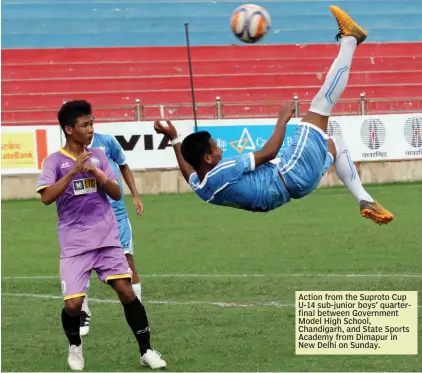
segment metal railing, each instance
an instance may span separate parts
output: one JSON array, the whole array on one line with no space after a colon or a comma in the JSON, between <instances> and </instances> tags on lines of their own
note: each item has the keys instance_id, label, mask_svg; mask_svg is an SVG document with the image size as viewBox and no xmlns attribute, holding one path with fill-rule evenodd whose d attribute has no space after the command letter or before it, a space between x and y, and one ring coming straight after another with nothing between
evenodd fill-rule
<instances>
[{"instance_id":1,"label":"metal railing","mask_svg":"<svg viewBox=\"0 0 422 373\"><path fill-rule=\"evenodd\" d=\"M95 107L94 112L96 120L102 122L116 122L153 120L159 118L168 118L174 120L193 119L193 106L187 103L177 104L143 105L140 99L136 99L135 105ZM332 116L349 115L365 115L388 114L422 112L422 97L389 99L368 99L365 94L361 93L359 98L355 99L341 100L336 104L332 112ZM197 119L221 119L277 117L280 106L283 102L261 102L225 103L220 97L216 97L215 102L207 103L197 103L196 108ZM17 125L48 124L57 123L57 110L49 109L35 109L31 110L2 110L2 125ZM308 100L302 100L297 96L293 96L292 99L295 106L295 117L300 117L305 114L312 102Z\"/></svg>"},{"instance_id":2,"label":"metal railing","mask_svg":"<svg viewBox=\"0 0 422 373\"><path fill-rule=\"evenodd\" d=\"M331 115L366 115L422 112L422 97L387 99L368 99L363 92L358 99L350 99L340 100L336 104ZM285 101L269 102L270 101L262 102L224 103L218 95L214 103L201 103L196 105L196 110L198 119L225 119L263 117L276 117L278 113L280 106ZM137 104L141 106L142 115L134 118L137 120L149 120L166 117L172 119L193 119L193 109L191 104L146 105L141 105L139 101ZM295 117L300 117L306 113L309 109L311 104L311 100L302 100L296 95L292 97L295 107Z\"/></svg>"}]
</instances>

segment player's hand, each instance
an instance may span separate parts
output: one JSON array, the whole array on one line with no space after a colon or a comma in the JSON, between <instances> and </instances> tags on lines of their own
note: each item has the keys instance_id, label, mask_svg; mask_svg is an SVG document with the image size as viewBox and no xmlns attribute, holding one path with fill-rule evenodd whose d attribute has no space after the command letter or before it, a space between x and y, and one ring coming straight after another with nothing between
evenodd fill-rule
<instances>
[{"instance_id":1,"label":"player's hand","mask_svg":"<svg viewBox=\"0 0 422 373\"><path fill-rule=\"evenodd\" d=\"M140 216L143 214L144 210L144 206L142 202L138 197L134 197L133 200L133 204L136 210L136 214Z\"/></svg>"},{"instance_id":2,"label":"player's hand","mask_svg":"<svg viewBox=\"0 0 422 373\"><path fill-rule=\"evenodd\" d=\"M295 112L295 107L294 103L290 103L292 104L286 104L282 105L279 111L279 118L281 118L285 120L286 122L290 120L294 114Z\"/></svg>"},{"instance_id":3,"label":"player's hand","mask_svg":"<svg viewBox=\"0 0 422 373\"><path fill-rule=\"evenodd\" d=\"M72 173L75 174L80 173L78 172L83 172L83 169L90 156L92 153L84 150L76 159L75 164L72 170Z\"/></svg>"},{"instance_id":4,"label":"player's hand","mask_svg":"<svg viewBox=\"0 0 422 373\"><path fill-rule=\"evenodd\" d=\"M162 123L159 119L154 122L154 128L157 133L162 134L166 136L172 140L176 139L178 136L177 131L173 124L172 124L170 120L165 120L166 124Z\"/></svg>"},{"instance_id":5,"label":"player's hand","mask_svg":"<svg viewBox=\"0 0 422 373\"><path fill-rule=\"evenodd\" d=\"M85 163L82 167L82 172L86 173L91 172L89 173L94 173L96 169L96 167L91 163Z\"/></svg>"}]
</instances>

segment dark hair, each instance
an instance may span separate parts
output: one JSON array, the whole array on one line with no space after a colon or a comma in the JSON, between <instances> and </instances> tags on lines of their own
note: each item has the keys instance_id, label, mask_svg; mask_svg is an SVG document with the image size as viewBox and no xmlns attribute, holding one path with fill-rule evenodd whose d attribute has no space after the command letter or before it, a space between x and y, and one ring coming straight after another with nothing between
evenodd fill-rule
<instances>
[{"instance_id":1,"label":"dark hair","mask_svg":"<svg viewBox=\"0 0 422 373\"><path fill-rule=\"evenodd\" d=\"M92 112L91 104L84 100L75 100L64 103L58 113L58 120L63 131L66 136L65 126L74 127L77 121L77 118L86 115L90 115Z\"/></svg>"},{"instance_id":2,"label":"dark hair","mask_svg":"<svg viewBox=\"0 0 422 373\"><path fill-rule=\"evenodd\" d=\"M211 154L211 149L210 142L211 136L209 132L205 131L198 131L200 132L193 133L187 136L183 141L181 147L181 152L183 157L195 170L199 170L201 163L202 157L206 154Z\"/></svg>"}]
</instances>

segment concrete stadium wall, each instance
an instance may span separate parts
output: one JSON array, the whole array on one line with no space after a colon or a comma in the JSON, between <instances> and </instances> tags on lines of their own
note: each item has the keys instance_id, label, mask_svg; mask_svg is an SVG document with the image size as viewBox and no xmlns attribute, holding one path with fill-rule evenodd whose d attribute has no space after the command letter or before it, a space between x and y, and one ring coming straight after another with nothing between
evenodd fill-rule
<instances>
[{"instance_id":1,"label":"concrete stadium wall","mask_svg":"<svg viewBox=\"0 0 422 373\"><path fill-rule=\"evenodd\" d=\"M364 184L376 184L394 182L422 181L422 158L421 160L382 162L375 162L355 163L361 179ZM134 171L136 184L141 195L168 193L184 193L191 192L190 188L183 178L178 170L172 169L170 170L156 170ZM9 176L3 175L1 185L1 194L2 200L23 199L29 199L38 198L38 195L34 192L36 183L37 175L21 175ZM337 177L332 167L320 183L320 187L327 187L341 185L340 181ZM130 193L125 184L125 195Z\"/></svg>"}]
</instances>

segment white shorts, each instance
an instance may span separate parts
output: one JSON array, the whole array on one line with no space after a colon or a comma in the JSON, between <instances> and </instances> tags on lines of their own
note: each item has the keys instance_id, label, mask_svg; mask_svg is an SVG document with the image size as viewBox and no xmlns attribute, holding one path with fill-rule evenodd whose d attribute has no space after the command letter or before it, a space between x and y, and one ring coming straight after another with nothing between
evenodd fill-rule
<instances>
[{"instance_id":1,"label":"white shorts","mask_svg":"<svg viewBox=\"0 0 422 373\"><path fill-rule=\"evenodd\" d=\"M118 221L120 239L124 254L129 254L133 255L133 251L132 230L131 225L129 219L129 218L126 217Z\"/></svg>"}]
</instances>

